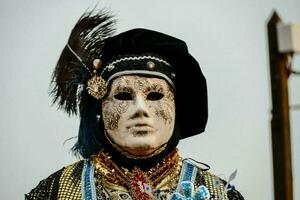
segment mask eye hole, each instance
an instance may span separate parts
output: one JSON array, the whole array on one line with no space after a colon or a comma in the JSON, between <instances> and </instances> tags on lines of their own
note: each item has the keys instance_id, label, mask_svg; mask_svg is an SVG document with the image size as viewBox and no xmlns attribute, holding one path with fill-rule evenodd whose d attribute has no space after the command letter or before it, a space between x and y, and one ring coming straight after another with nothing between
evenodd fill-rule
<instances>
[{"instance_id":1,"label":"mask eye hole","mask_svg":"<svg viewBox=\"0 0 300 200\"><path fill-rule=\"evenodd\" d=\"M127 101L129 100L133 100L132 95L128 92L121 92L115 95L114 96L115 99Z\"/></svg>"},{"instance_id":2,"label":"mask eye hole","mask_svg":"<svg viewBox=\"0 0 300 200\"><path fill-rule=\"evenodd\" d=\"M150 92L147 96L147 100L156 101L162 99L164 96L164 94L157 92Z\"/></svg>"}]
</instances>

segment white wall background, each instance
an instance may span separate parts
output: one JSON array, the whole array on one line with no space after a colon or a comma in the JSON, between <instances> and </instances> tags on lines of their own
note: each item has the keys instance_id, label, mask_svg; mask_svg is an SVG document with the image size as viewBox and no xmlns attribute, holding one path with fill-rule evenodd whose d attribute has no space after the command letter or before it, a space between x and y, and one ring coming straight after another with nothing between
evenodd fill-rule
<instances>
[{"instance_id":1,"label":"white wall background","mask_svg":"<svg viewBox=\"0 0 300 200\"><path fill-rule=\"evenodd\" d=\"M128 1L104 0L98 5L111 7L119 18L118 33L136 27L150 28L173 35L186 41L192 54L197 58L208 81L209 101L209 119L207 130L204 134L182 141L180 148L182 155L191 157L211 165L213 171L218 175L231 173L234 169L238 169L238 175L234 183L247 200L273 200L272 156L270 132L270 116L271 103L266 31L265 24L273 9L277 10L286 22L300 22L300 1L296 0L208 0L191 0L187 1L173 0L156 0L148 1L134 0ZM69 118L53 106L48 95L50 76L72 28L79 17L89 6L94 5L95 1L71 0L30 0L22 1L12 0L8 1L0 0L0 54L1 58L0 89L1 93L0 104L0 199L6 200L23 199L23 194L29 192L41 179L46 177L51 173L76 160L69 151L75 140L62 144L67 139L77 135L78 119L74 117ZM299 129L300 111L292 110L291 115L292 120L294 181L295 200L300 200L300 167ZM291 100L293 104L300 103L300 77L292 77L290 81L291 85ZM300 60L298 55L295 62L300 71Z\"/></svg>"}]
</instances>

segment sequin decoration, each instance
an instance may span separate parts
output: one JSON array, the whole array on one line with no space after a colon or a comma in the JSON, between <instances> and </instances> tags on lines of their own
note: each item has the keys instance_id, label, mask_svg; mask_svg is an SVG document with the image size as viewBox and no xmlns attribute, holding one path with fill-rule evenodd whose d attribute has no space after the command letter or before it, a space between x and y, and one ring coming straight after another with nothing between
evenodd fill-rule
<instances>
[{"instance_id":1,"label":"sequin decoration","mask_svg":"<svg viewBox=\"0 0 300 200\"><path fill-rule=\"evenodd\" d=\"M208 199L210 198L210 194L208 189L203 185L202 185L198 187L195 193L194 198L196 200L203 200Z\"/></svg>"},{"instance_id":2,"label":"sequin decoration","mask_svg":"<svg viewBox=\"0 0 300 200\"><path fill-rule=\"evenodd\" d=\"M95 167L95 176L102 184L106 183L110 185L113 184L121 186L127 189L134 200L144 200L157 199L160 195L160 188L169 188L170 190L174 190L176 186L177 179L181 166L181 161L176 148L172 153L155 166L146 172L136 167L131 170L126 169L118 166L112 161L110 156L106 153L102 152L95 156L92 161Z\"/></svg>"},{"instance_id":3,"label":"sequin decoration","mask_svg":"<svg viewBox=\"0 0 300 200\"><path fill-rule=\"evenodd\" d=\"M137 168L134 168L132 172L129 177L129 190L132 195L136 199L142 200L146 200L153 199L151 182L149 178L149 176L148 178L144 172Z\"/></svg>"},{"instance_id":4,"label":"sequin decoration","mask_svg":"<svg viewBox=\"0 0 300 200\"><path fill-rule=\"evenodd\" d=\"M192 182L188 181L182 181L180 187L181 185L180 189L181 193L186 197L191 197L194 191L193 190L194 188L192 187L194 187Z\"/></svg>"},{"instance_id":5,"label":"sequin decoration","mask_svg":"<svg viewBox=\"0 0 300 200\"><path fill-rule=\"evenodd\" d=\"M185 200L185 197L179 193L177 192L173 193L173 194L170 199L171 200Z\"/></svg>"},{"instance_id":6,"label":"sequin decoration","mask_svg":"<svg viewBox=\"0 0 300 200\"><path fill-rule=\"evenodd\" d=\"M210 198L210 194L208 189L203 185L199 186L194 193L194 185L192 182L188 181L182 181L180 184L179 188L179 192L174 192L171 197L171 200L207 200Z\"/></svg>"}]
</instances>

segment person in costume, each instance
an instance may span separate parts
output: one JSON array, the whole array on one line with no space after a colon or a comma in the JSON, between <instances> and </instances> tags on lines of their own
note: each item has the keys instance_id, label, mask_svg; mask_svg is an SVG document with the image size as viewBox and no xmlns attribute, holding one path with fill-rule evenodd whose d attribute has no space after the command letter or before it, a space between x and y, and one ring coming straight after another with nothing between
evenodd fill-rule
<instances>
[{"instance_id":1,"label":"person in costume","mask_svg":"<svg viewBox=\"0 0 300 200\"><path fill-rule=\"evenodd\" d=\"M201 133L205 130L207 119L207 90L206 81L196 60L189 53L185 42L176 38L156 31L138 28L115 35L114 30L115 19L107 12L101 11L97 13L87 12L81 17L73 29L66 45L61 54L53 75L53 89L51 93L59 107L69 114L80 114L80 123L78 139L72 150L81 155L84 159L61 169L40 182L31 192L25 195L25 199L31 200L48 199L94 200L107 199L117 200L122 199L146 200L165 199L193 199L197 200L212 199L220 199L241 200L245 198L232 186L218 177L208 172L209 167L191 159L182 159L179 155L177 147L179 140Z\"/></svg>"}]
</instances>

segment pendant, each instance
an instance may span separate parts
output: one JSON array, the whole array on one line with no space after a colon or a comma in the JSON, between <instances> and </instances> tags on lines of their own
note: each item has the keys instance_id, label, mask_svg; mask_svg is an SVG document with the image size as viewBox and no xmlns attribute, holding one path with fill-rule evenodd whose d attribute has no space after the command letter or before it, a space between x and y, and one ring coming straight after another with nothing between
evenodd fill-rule
<instances>
[{"instance_id":1,"label":"pendant","mask_svg":"<svg viewBox=\"0 0 300 200\"><path fill-rule=\"evenodd\" d=\"M129 191L134 199L139 200L147 200L154 199L154 198L152 190L152 186L150 180L146 174L141 170L137 168L134 168L131 175L130 176L128 188L129 188Z\"/></svg>"}]
</instances>

